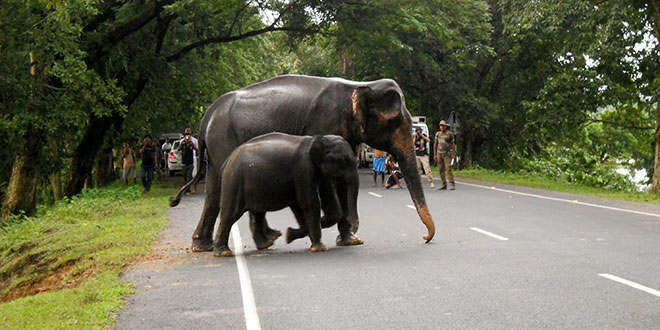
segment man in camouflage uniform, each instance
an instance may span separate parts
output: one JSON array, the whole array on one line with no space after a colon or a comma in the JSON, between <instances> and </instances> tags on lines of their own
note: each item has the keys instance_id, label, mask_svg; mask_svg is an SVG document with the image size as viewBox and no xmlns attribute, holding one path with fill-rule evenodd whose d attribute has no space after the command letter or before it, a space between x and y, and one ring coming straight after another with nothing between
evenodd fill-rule
<instances>
[{"instance_id":1,"label":"man in camouflage uniform","mask_svg":"<svg viewBox=\"0 0 660 330\"><path fill-rule=\"evenodd\" d=\"M455 190L455 184L451 166L451 162L455 157L456 149L454 137L453 133L447 129L448 125L443 119L439 124L440 130L435 134L434 151L435 159L440 173L441 179L443 183L439 190L443 190L447 189L446 177L448 177L450 184L450 190ZM447 175L445 176L445 171L446 169Z\"/></svg>"}]
</instances>

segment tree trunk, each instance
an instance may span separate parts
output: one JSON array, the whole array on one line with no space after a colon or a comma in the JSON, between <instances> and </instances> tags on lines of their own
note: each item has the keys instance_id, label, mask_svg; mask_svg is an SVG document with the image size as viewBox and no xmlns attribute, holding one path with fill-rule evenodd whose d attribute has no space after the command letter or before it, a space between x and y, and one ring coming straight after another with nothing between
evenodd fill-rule
<instances>
[{"instance_id":1,"label":"tree trunk","mask_svg":"<svg viewBox=\"0 0 660 330\"><path fill-rule=\"evenodd\" d=\"M657 105L655 109L656 125L655 133L654 138L654 169L651 189L652 193L657 193L660 188L660 105ZM652 15L650 18L650 22L653 28L656 39L660 41L660 4L656 1L650 1L653 8ZM658 63L654 63L657 67Z\"/></svg>"},{"instance_id":2,"label":"tree trunk","mask_svg":"<svg viewBox=\"0 0 660 330\"><path fill-rule=\"evenodd\" d=\"M85 182L92 169L99 150L103 144L106 134L113 123L117 118L122 119L117 115L114 117L108 118L93 117L90 121L84 134L83 139L77 147L74 152L69 176L65 190L65 195L69 197L80 193L85 186Z\"/></svg>"},{"instance_id":3,"label":"tree trunk","mask_svg":"<svg viewBox=\"0 0 660 330\"><path fill-rule=\"evenodd\" d=\"M36 185L39 172L38 166L42 151L43 132L33 127L29 127L24 140L25 142L17 154L12 169L12 174L9 182L8 189L2 209L2 218L6 220L11 215L23 212L28 216L33 215L36 210Z\"/></svg>"},{"instance_id":4,"label":"tree trunk","mask_svg":"<svg viewBox=\"0 0 660 330\"><path fill-rule=\"evenodd\" d=\"M50 175L49 178L53 191L54 199L56 200L60 200L63 198L63 194L61 180L61 173L60 166L59 151L58 146L56 141L51 134L47 134L47 139L49 146L52 161L57 165L55 172Z\"/></svg>"},{"instance_id":5,"label":"tree trunk","mask_svg":"<svg viewBox=\"0 0 660 330\"><path fill-rule=\"evenodd\" d=\"M85 185L86 179L88 178L99 150L101 147L110 128L114 126L116 131L120 132L124 119L120 114L115 114L111 117L100 117L93 116L90 121L85 132L83 139L74 152L71 167L70 174L65 191L65 196L72 196L81 192ZM149 79L140 76L132 88L126 88L129 91L124 100L125 107L129 108L141 94Z\"/></svg>"},{"instance_id":6,"label":"tree trunk","mask_svg":"<svg viewBox=\"0 0 660 330\"><path fill-rule=\"evenodd\" d=\"M97 158L96 164L95 187L101 187L107 185L112 182L115 178L114 174L113 151L111 143L108 140L104 145L100 152L99 156Z\"/></svg>"},{"instance_id":7,"label":"tree trunk","mask_svg":"<svg viewBox=\"0 0 660 330\"><path fill-rule=\"evenodd\" d=\"M654 150L655 148L654 157L654 169L651 189L652 193L657 193L660 188L660 109L656 109L656 115L659 117L655 120L657 121L655 134L654 137L654 145L655 143Z\"/></svg>"},{"instance_id":8,"label":"tree trunk","mask_svg":"<svg viewBox=\"0 0 660 330\"><path fill-rule=\"evenodd\" d=\"M59 171L59 169L57 172L49 176L49 180L51 184L53 191L54 200L60 200L63 198L63 194L61 180L61 175Z\"/></svg>"},{"instance_id":9,"label":"tree trunk","mask_svg":"<svg viewBox=\"0 0 660 330\"><path fill-rule=\"evenodd\" d=\"M461 150L462 150L461 164L460 165L461 169L466 169L471 168L473 159L474 151L473 145L471 141L467 139L467 136L463 136L465 137L459 142L462 146Z\"/></svg>"}]
</instances>

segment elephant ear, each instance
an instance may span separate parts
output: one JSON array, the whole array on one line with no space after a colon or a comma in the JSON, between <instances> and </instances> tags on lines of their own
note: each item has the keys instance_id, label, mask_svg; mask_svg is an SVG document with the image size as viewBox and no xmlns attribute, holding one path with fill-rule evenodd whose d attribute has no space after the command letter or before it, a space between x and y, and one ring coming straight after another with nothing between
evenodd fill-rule
<instances>
[{"instance_id":1,"label":"elephant ear","mask_svg":"<svg viewBox=\"0 0 660 330\"><path fill-rule=\"evenodd\" d=\"M398 128L401 124L403 119L402 114L402 109L403 103L401 95L397 89L389 89L383 93L380 97L376 98L372 104L371 113L377 118L379 127L384 128L388 128L394 130Z\"/></svg>"},{"instance_id":2,"label":"elephant ear","mask_svg":"<svg viewBox=\"0 0 660 330\"><path fill-rule=\"evenodd\" d=\"M400 93L396 88L391 88L378 92L369 87L364 86L355 89L351 98L353 107L353 114L361 124L363 130L366 130L371 121L376 122L380 129L397 129L401 124L403 119L402 115L403 101Z\"/></svg>"},{"instance_id":3,"label":"elephant ear","mask_svg":"<svg viewBox=\"0 0 660 330\"><path fill-rule=\"evenodd\" d=\"M368 108L369 110L368 102L373 94L373 90L369 87L363 86L355 89L352 94L351 100L353 115L359 122L363 130L366 128L368 120Z\"/></svg>"},{"instance_id":4,"label":"elephant ear","mask_svg":"<svg viewBox=\"0 0 660 330\"><path fill-rule=\"evenodd\" d=\"M309 151L310 157L313 163L318 167L323 163L323 159L325 151L325 138L322 136L314 136Z\"/></svg>"}]
</instances>

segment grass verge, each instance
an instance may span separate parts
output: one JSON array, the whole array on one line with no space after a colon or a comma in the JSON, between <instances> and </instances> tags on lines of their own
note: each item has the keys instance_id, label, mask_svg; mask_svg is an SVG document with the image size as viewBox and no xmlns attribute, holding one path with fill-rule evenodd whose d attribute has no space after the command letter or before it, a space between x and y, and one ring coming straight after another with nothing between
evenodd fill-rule
<instances>
[{"instance_id":1,"label":"grass verge","mask_svg":"<svg viewBox=\"0 0 660 330\"><path fill-rule=\"evenodd\" d=\"M120 274L140 256L150 251L159 230L169 223L165 214L170 196L174 195L174 190L154 186L150 194L142 195L140 186L126 187L116 184L107 188L86 190L81 194L39 212L37 216L25 219L16 219L0 226L0 320L1 328L12 329L37 328L60 329L81 329L110 328L122 304L122 297L132 291L130 285L119 278Z\"/></svg>"},{"instance_id":2,"label":"grass verge","mask_svg":"<svg viewBox=\"0 0 660 330\"><path fill-rule=\"evenodd\" d=\"M506 172L481 169L468 169L466 170L454 171L454 175L458 176L494 182L537 188L570 193L595 196L612 199L640 202L660 204L660 196L649 192L633 192L617 191L554 180L554 179L539 175Z\"/></svg>"}]
</instances>

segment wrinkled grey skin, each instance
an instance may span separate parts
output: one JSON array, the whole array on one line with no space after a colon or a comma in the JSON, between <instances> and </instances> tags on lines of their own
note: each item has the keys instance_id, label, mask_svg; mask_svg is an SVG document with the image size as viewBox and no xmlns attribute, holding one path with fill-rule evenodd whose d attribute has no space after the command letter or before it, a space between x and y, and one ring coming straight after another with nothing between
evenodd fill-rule
<instances>
[{"instance_id":1,"label":"wrinkled grey skin","mask_svg":"<svg viewBox=\"0 0 660 330\"><path fill-rule=\"evenodd\" d=\"M207 155L205 206L199 223L193 235L192 251L207 251L213 248L213 229L219 210L221 191L219 171L223 163L234 149L249 139L269 132L281 132L293 135L338 135L346 139L354 151L359 143L365 142L371 146L391 153L397 158L418 213L429 233L423 238L429 242L435 234L434 222L426 204L413 148L411 116L406 107L402 91L394 80L388 79L366 82L358 82L341 79L293 75L283 75L222 95L208 108L200 127L200 159ZM339 219L338 210L332 208L333 203L322 203L338 195L341 205L354 203L358 196L349 196L343 188L339 187L335 190L330 185L323 183L319 189L324 214L323 225L337 223L340 234L336 242L341 245L349 245L360 240L353 234L357 229L357 223L353 224L353 230ZM257 246L263 247L279 236L279 232L268 227L265 218L258 219L251 215L251 226ZM175 206L179 201L186 186L183 186L170 205ZM187 185L199 181L199 175Z\"/></svg>"},{"instance_id":2,"label":"wrinkled grey skin","mask_svg":"<svg viewBox=\"0 0 660 330\"><path fill-rule=\"evenodd\" d=\"M223 165L221 171L221 183L222 195L220 205L220 219L215 241L215 256L224 257L233 255L228 245L229 234L232 226L246 211L250 211L257 219L265 218L265 213L290 206L301 228L297 229L288 228L287 242L309 235L312 244L311 251L316 252L329 250L321 241L320 201L318 189L322 181L332 185L341 185L347 187L349 195L357 194L359 187L359 181L354 154L350 146L342 137L334 135L310 136L296 136L280 133L269 133L250 140L234 150ZM350 204L347 210L337 203L333 208L341 210L347 219L357 219L357 204Z\"/></svg>"}]
</instances>

